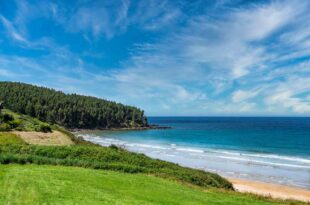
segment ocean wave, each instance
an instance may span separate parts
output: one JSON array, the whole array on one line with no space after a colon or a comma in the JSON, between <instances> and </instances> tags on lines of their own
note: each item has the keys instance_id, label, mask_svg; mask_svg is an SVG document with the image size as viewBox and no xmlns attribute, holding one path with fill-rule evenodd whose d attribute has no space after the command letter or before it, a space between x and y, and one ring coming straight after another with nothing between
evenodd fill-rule
<instances>
[{"instance_id":1,"label":"ocean wave","mask_svg":"<svg viewBox=\"0 0 310 205\"><path fill-rule=\"evenodd\" d=\"M273 159L289 161L298 162L307 164L309 163L310 165L310 159L298 157L294 157L282 155L268 154L261 154L242 152L238 152L230 151L215 149L207 149L204 151L209 152L217 153L221 154L237 156L252 157L258 158Z\"/></svg>"},{"instance_id":2,"label":"ocean wave","mask_svg":"<svg viewBox=\"0 0 310 205\"><path fill-rule=\"evenodd\" d=\"M197 149L191 148L174 148L175 150L180 151L191 152L200 153L204 153L204 150Z\"/></svg>"},{"instance_id":3,"label":"ocean wave","mask_svg":"<svg viewBox=\"0 0 310 205\"><path fill-rule=\"evenodd\" d=\"M114 144L119 146L123 146L133 151L137 149L142 149L146 152L152 152L150 151L160 150L166 152L161 154L163 154L171 156L175 156L175 153L170 152L177 152L185 154L196 154L199 158L204 157L209 157L225 159L248 163L249 164L257 164L267 166L288 167L293 168L297 168L310 169L310 160L305 158L296 157L280 155L270 154L265 154L244 152L240 152L218 149L203 148L199 149L195 147L189 147L179 146L175 144L166 145L156 144L137 143L125 141L113 138L102 137L94 135L89 135L80 135L85 139L104 146L108 146Z\"/></svg>"},{"instance_id":4,"label":"ocean wave","mask_svg":"<svg viewBox=\"0 0 310 205\"><path fill-rule=\"evenodd\" d=\"M280 166L288 167L299 168L310 169L310 166L294 164L279 163L275 162L259 161L260 160L247 159L235 157L231 157L219 156L219 158L227 159L232 160L241 161L245 161L252 164L258 164L268 166L275 166L279 167Z\"/></svg>"}]
</instances>

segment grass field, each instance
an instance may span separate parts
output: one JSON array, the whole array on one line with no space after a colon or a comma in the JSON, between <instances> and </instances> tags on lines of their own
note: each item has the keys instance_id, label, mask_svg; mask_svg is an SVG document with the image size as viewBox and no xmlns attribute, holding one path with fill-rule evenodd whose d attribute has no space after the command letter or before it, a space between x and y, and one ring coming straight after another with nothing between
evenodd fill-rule
<instances>
[{"instance_id":1,"label":"grass field","mask_svg":"<svg viewBox=\"0 0 310 205\"><path fill-rule=\"evenodd\" d=\"M90 204L94 205L99 204L117 204L121 205L150 204L163 204L167 205L178 204L191 205L210 204L257 205L278 204L278 203L264 200L251 196L230 191L216 191L214 188L207 191L197 187L192 187L171 181L141 174L129 174L111 171L87 169L83 168L42 165L0 165L0 204L33 204Z\"/></svg>"},{"instance_id":2,"label":"grass field","mask_svg":"<svg viewBox=\"0 0 310 205\"><path fill-rule=\"evenodd\" d=\"M16 135L12 133L4 132L0 132L0 145L18 144L26 144L21 138Z\"/></svg>"}]
</instances>

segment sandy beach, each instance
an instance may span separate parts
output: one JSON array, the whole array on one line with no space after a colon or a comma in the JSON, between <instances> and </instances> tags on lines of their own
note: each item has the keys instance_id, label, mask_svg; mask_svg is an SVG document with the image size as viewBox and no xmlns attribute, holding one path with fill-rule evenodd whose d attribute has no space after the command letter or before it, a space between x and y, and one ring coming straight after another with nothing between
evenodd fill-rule
<instances>
[{"instance_id":1,"label":"sandy beach","mask_svg":"<svg viewBox=\"0 0 310 205\"><path fill-rule=\"evenodd\" d=\"M299 200L301 201L310 202L310 190L292 187L281 185L268 183L252 181L240 179L233 178L229 178L229 182L230 180L232 182L235 189L240 192L247 192L257 194L259 195L270 196L274 198Z\"/></svg>"}]
</instances>

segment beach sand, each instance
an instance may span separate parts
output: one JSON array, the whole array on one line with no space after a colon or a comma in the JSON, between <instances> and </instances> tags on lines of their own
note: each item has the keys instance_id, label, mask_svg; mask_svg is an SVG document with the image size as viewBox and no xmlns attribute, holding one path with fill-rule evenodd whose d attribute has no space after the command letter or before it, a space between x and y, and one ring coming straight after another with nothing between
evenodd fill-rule
<instances>
[{"instance_id":1,"label":"beach sand","mask_svg":"<svg viewBox=\"0 0 310 205\"><path fill-rule=\"evenodd\" d=\"M229 180L233 185L236 190L240 192L247 192L265 196L271 196L272 198L287 199L291 199L303 201L310 202L310 190L280 185L268 183L260 182L245 180L243 179L229 178Z\"/></svg>"}]
</instances>

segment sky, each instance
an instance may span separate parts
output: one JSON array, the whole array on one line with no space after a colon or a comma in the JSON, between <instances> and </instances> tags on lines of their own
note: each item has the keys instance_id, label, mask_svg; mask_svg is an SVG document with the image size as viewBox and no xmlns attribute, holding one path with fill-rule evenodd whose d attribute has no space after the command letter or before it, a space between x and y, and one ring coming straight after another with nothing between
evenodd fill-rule
<instances>
[{"instance_id":1,"label":"sky","mask_svg":"<svg viewBox=\"0 0 310 205\"><path fill-rule=\"evenodd\" d=\"M247 1L243 0L110 0L90 1L84 0L70 1L0 0L0 81L18 81L52 88L66 92L94 96L139 107L149 116L310 116L310 1L296 0Z\"/></svg>"}]
</instances>

